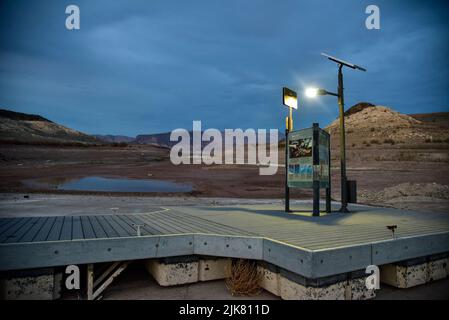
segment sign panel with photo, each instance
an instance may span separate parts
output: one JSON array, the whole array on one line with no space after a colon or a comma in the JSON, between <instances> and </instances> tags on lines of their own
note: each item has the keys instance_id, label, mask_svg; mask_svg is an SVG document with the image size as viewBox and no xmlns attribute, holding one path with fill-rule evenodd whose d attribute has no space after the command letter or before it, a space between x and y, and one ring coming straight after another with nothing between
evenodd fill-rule
<instances>
[{"instance_id":1,"label":"sign panel with photo","mask_svg":"<svg viewBox=\"0 0 449 320\"><path fill-rule=\"evenodd\" d=\"M287 161L288 169L288 187L312 188L313 184L314 176L320 181L320 187L325 188L329 187L329 134L323 130L319 129L318 139L319 157L318 165L314 166L313 156L314 152L313 128L306 129L290 132L288 136L288 157Z\"/></svg>"}]
</instances>

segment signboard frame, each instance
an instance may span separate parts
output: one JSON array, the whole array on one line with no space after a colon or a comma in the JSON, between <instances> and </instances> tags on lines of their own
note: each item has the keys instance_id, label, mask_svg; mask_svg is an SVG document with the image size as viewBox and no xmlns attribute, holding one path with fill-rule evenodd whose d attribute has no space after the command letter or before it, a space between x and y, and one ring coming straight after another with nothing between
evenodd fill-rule
<instances>
[{"instance_id":1,"label":"signboard frame","mask_svg":"<svg viewBox=\"0 0 449 320\"><path fill-rule=\"evenodd\" d=\"M318 124L314 122L313 127L300 130L292 131L288 132L286 142L286 159L285 161L287 173L286 177L287 187L300 188L312 188L314 191L314 215L319 215L319 196L320 188L326 189L326 212L330 212L330 198L331 180L330 169L331 165L330 150L330 134L324 130L320 128Z\"/></svg>"}]
</instances>

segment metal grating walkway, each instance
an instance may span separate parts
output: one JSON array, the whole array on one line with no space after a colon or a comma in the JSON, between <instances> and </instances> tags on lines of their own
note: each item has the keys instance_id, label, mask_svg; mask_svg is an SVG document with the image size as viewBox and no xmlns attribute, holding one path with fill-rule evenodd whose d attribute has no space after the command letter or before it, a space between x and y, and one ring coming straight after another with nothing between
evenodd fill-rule
<instances>
[{"instance_id":1,"label":"metal grating walkway","mask_svg":"<svg viewBox=\"0 0 449 320\"><path fill-rule=\"evenodd\" d=\"M179 209L185 214L199 217L228 226L243 229L253 234L287 243L296 246L313 250L325 249L362 244L392 239L392 233L385 226L390 225L397 225L395 236L400 238L445 232L449 232L449 214L425 214L386 208L377 208L358 205L353 214L342 215L335 213L321 217L312 217L308 214L293 214L287 215L279 210L275 205L261 207L252 206L185 208ZM307 206L301 206L298 210L307 210Z\"/></svg>"},{"instance_id":2,"label":"metal grating walkway","mask_svg":"<svg viewBox=\"0 0 449 320\"><path fill-rule=\"evenodd\" d=\"M98 215L45 217L0 218L0 243L16 243L50 241L79 240L127 237L136 236L136 225L141 225L141 236L181 234L202 233L242 236L255 236L255 234L216 222L182 213L171 209L162 208L158 211L134 215Z\"/></svg>"},{"instance_id":3,"label":"metal grating walkway","mask_svg":"<svg viewBox=\"0 0 449 320\"><path fill-rule=\"evenodd\" d=\"M145 213L6 218L0 218L0 271L74 264L199 254L257 259L265 260L307 277L319 277L362 269L369 264L381 264L440 253L449 252L449 214L423 213L355 205L351 214L334 213L320 217L311 217L309 213L285 214L275 205L241 205L237 206L215 206L153 207ZM386 225L397 225L395 238ZM298 213L309 209L307 203L297 207ZM136 225L142 225L140 238L136 232Z\"/></svg>"}]
</instances>

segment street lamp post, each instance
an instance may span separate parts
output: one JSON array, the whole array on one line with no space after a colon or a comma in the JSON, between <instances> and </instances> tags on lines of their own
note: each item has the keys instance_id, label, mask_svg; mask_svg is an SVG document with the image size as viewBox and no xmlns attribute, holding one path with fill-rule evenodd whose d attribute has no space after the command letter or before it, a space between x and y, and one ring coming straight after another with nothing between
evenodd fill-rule
<instances>
[{"instance_id":1,"label":"street lamp post","mask_svg":"<svg viewBox=\"0 0 449 320\"><path fill-rule=\"evenodd\" d=\"M340 140L340 150L341 172L341 205L340 212L349 212L347 205L348 201L347 190L346 159L345 142L345 134L344 111L344 97L343 74L342 70L343 66L362 71L366 71L366 69L356 65L323 53L321 54L326 57L330 60L338 64L338 84L337 93L329 92L323 89L310 88L306 90L306 96L311 97L315 97L319 95L329 95L336 96L338 99L339 110Z\"/></svg>"},{"instance_id":2,"label":"street lamp post","mask_svg":"<svg viewBox=\"0 0 449 320\"><path fill-rule=\"evenodd\" d=\"M346 163L345 138L344 108L344 99L343 76L342 69L343 65L340 63L338 74L338 93L337 95L338 99L340 123L340 144L341 180L341 205L340 212L350 212L347 208L347 186Z\"/></svg>"},{"instance_id":3,"label":"street lamp post","mask_svg":"<svg viewBox=\"0 0 449 320\"><path fill-rule=\"evenodd\" d=\"M297 97L297 93L294 91L284 86L283 91L283 104L289 108L289 115L286 119L285 142L285 185L284 183L285 189L285 212L290 212L290 190L288 184L288 164L287 166L288 160L288 138L289 132L293 131L293 120L292 113L293 109L298 109Z\"/></svg>"}]
</instances>

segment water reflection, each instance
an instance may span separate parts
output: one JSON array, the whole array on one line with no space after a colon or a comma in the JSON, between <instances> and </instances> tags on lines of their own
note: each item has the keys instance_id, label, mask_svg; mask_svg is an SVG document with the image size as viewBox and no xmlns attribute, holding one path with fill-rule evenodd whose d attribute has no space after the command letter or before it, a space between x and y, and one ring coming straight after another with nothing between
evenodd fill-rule
<instances>
[{"instance_id":1,"label":"water reflection","mask_svg":"<svg viewBox=\"0 0 449 320\"><path fill-rule=\"evenodd\" d=\"M85 177L78 179L55 179L44 181L41 180L37 181L26 181L25 184L30 187L35 188L47 188L59 190L88 191L121 192L189 192L193 190L191 184L183 183L177 183L169 181L149 179L145 180L108 178L98 177Z\"/></svg>"}]
</instances>

